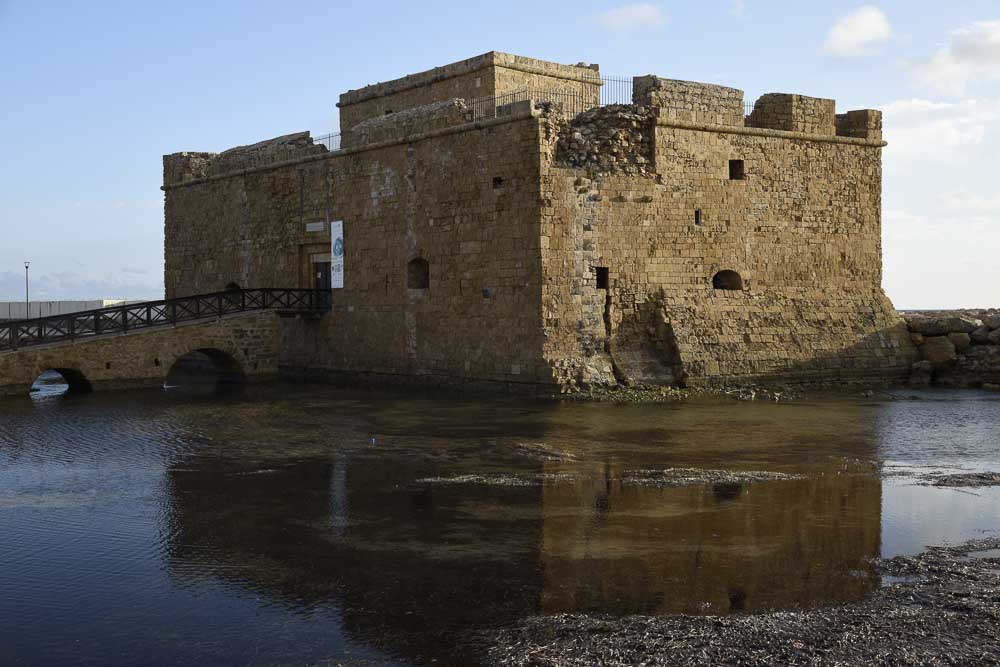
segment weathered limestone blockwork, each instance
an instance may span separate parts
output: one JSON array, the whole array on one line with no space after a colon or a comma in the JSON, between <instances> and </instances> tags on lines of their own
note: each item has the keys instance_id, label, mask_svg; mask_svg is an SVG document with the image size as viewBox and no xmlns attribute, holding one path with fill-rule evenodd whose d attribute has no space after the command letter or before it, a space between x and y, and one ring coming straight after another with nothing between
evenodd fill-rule
<instances>
[{"instance_id":1,"label":"weathered limestone blockwork","mask_svg":"<svg viewBox=\"0 0 1000 667\"><path fill-rule=\"evenodd\" d=\"M192 351L207 349L222 352L236 361L248 379L275 378L278 374L278 317L272 313L253 313L154 329L140 330L130 334L84 339L74 344L29 348L0 354L0 396L28 396L31 384L44 370L53 369L75 371L96 389L116 389L134 387L161 387L175 361Z\"/></svg>"},{"instance_id":2,"label":"weathered limestone blockwork","mask_svg":"<svg viewBox=\"0 0 1000 667\"><path fill-rule=\"evenodd\" d=\"M746 120L746 126L818 135L836 135L836 117L834 100L810 97L794 94L769 93L762 96L755 102L752 112Z\"/></svg>"},{"instance_id":3,"label":"weathered limestone blockwork","mask_svg":"<svg viewBox=\"0 0 1000 667\"><path fill-rule=\"evenodd\" d=\"M333 311L318 324L305 323L287 331L284 364L291 368L388 376L421 376L430 381L486 380L509 383L545 383L551 376L541 357L538 285L540 281L538 223L539 122L530 115L468 130L362 152L332 160L334 217L345 221L345 288L334 292ZM408 289L406 281L407 263L419 257L429 263L429 289Z\"/></svg>"},{"instance_id":4,"label":"weathered limestone blockwork","mask_svg":"<svg viewBox=\"0 0 1000 667\"><path fill-rule=\"evenodd\" d=\"M667 79L650 75L633 78L633 103L639 106L659 108L663 116L683 121L735 126L744 126L744 92L740 90L717 85Z\"/></svg>"},{"instance_id":5,"label":"weathered limestone blockwork","mask_svg":"<svg viewBox=\"0 0 1000 667\"><path fill-rule=\"evenodd\" d=\"M408 136L459 125L472 120L469 109L462 99L452 99L441 102L436 102L382 116L374 116L355 125L350 131L342 136L342 146L346 148L395 140Z\"/></svg>"},{"instance_id":6,"label":"weathered limestone blockwork","mask_svg":"<svg viewBox=\"0 0 1000 667\"><path fill-rule=\"evenodd\" d=\"M368 86L342 94L339 101L341 133L347 134L357 125L367 119L437 102L458 98L467 100L492 97L527 90L567 93L577 96L588 106L596 106L600 99L600 76L596 66L578 65L561 65L515 55L492 51L476 57L386 82Z\"/></svg>"},{"instance_id":7,"label":"weathered limestone blockwork","mask_svg":"<svg viewBox=\"0 0 1000 667\"><path fill-rule=\"evenodd\" d=\"M881 117L876 111L848 112L836 136L833 101L795 96L765 99L758 122L797 128L744 127L741 90L640 76L635 83L636 104L597 108L568 120L560 112L522 102L491 121L469 121L462 103L440 97L468 97L474 76L481 86L520 88L537 75L595 92L595 69L546 64L494 53L342 96L341 111L349 127L369 128L365 139L330 154L301 145L299 158L221 173L213 156L185 153L165 159L167 297L214 291L233 281L243 286L311 287L310 258L330 251L326 220L344 220L345 288L333 292L333 311L320 321L286 322L281 329L281 364L287 371L317 376L388 377L450 382L482 381L531 385L633 382L712 384L763 380L891 379L905 376L918 353L881 288ZM427 288L407 287L408 266L428 267ZM375 112L391 100L394 114L376 118ZM765 109L788 111L787 116L763 118Z\"/></svg>"},{"instance_id":8,"label":"weathered limestone blockwork","mask_svg":"<svg viewBox=\"0 0 1000 667\"><path fill-rule=\"evenodd\" d=\"M528 105L521 105L521 114L478 125L442 129L394 143L368 145L311 161L167 188L167 292L169 297L218 289L232 279L245 285L298 285L303 279L297 261L315 245L300 223L311 219L343 219L346 248L345 288L334 292L332 312L321 321L285 324L282 365L315 373L350 373L452 379L472 378L507 383L547 383L552 378L541 358L539 291L538 185L540 125ZM419 258L430 263L429 289L407 289L407 262Z\"/></svg>"},{"instance_id":9,"label":"weathered limestone blockwork","mask_svg":"<svg viewBox=\"0 0 1000 667\"><path fill-rule=\"evenodd\" d=\"M853 110L843 114L836 114L836 134L839 136L860 138L872 141L882 141L882 113L877 110Z\"/></svg>"},{"instance_id":10,"label":"weathered limestone blockwork","mask_svg":"<svg viewBox=\"0 0 1000 667\"><path fill-rule=\"evenodd\" d=\"M542 212L546 355L567 381L604 381L604 368L613 364L620 379L683 376L691 383L714 384L752 379L902 377L916 356L903 326L881 288L880 219L881 150L878 144L815 141L792 135L759 136L752 129L728 133L676 127L662 117L656 131L656 179L587 173L588 189L578 187L583 172L554 165L543 173L543 194L553 205ZM712 277L722 269L739 272L744 289L732 291L713 289ZM732 158L744 161L745 179L730 181L728 167ZM609 268L610 290L596 288L596 266Z\"/></svg>"}]
</instances>

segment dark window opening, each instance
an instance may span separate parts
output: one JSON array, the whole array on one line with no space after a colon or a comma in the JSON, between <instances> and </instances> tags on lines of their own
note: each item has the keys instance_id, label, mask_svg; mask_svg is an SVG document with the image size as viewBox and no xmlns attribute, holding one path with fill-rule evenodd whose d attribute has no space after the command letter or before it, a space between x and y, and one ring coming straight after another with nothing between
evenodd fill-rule
<instances>
[{"instance_id":1,"label":"dark window opening","mask_svg":"<svg viewBox=\"0 0 1000 667\"><path fill-rule=\"evenodd\" d=\"M236 291L241 289L240 285L238 283L234 282L229 282L225 287L225 291Z\"/></svg>"},{"instance_id":2,"label":"dark window opening","mask_svg":"<svg viewBox=\"0 0 1000 667\"><path fill-rule=\"evenodd\" d=\"M112 366L111 362L106 362L105 366L106 370L110 370Z\"/></svg>"},{"instance_id":3,"label":"dark window opening","mask_svg":"<svg viewBox=\"0 0 1000 667\"><path fill-rule=\"evenodd\" d=\"M744 160L729 160L729 180L745 180L745 167Z\"/></svg>"},{"instance_id":4,"label":"dark window opening","mask_svg":"<svg viewBox=\"0 0 1000 667\"><path fill-rule=\"evenodd\" d=\"M160 360L158 358L154 358L154 365L155 367L159 367L161 364Z\"/></svg>"},{"instance_id":5,"label":"dark window opening","mask_svg":"<svg viewBox=\"0 0 1000 667\"><path fill-rule=\"evenodd\" d=\"M598 289L609 289L609 269L606 267L595 267L596 283Z\"/></svg>"},{"instance_id":6,"label":"dark window opening","mask_svg":"<svg viewBox=\"0 0 1000 667\"><path fill-rule=\"evenodd\" d=\"M415 258L408 263L407 270L407 287L411 289L429 289L429 263L424 258Z\"/></svg>"},{"instance_id":7,"label":"dark window opening","mask_svg":"<svg viewBox=\"0 0 1000 667\"><path fill-rule=\"evenodd\" d=\"M730 270L723 270L716 273L713 277L712 282L713 288L724 290L743 290L743 282L741 276L737 272Z\"/></svg>"},{"instance_id":8,"label":"dark window opening","mask_svg":"<svg viewBox=\"0 0 1000 667\"><path fill-rule=\"evenodd\" d=\"M694 224L700 226L703 224L702 213L701 209L696 209L694 213Z\"/></svg>"},{"instance_id":9,"label":"dark window opening","mask_svg":"<svg viewBox=\"0 0 1000 667\"><path fill-rule=\"evenodd\" d=\"M395 112L391 109L386 109L384 113L384 115L390 115Z\"/></svg>"},{"instance_id":10,"label":"dark window opening","mask_svg":"<svg viewBox=\"0 0 1000 667\"><path fill-rule=\"evenodd\" d=\"M505 182L504 178L498 176L492 179L492 185L493 189L499 189L504 187Z\"/></svg>"}]
</instances>

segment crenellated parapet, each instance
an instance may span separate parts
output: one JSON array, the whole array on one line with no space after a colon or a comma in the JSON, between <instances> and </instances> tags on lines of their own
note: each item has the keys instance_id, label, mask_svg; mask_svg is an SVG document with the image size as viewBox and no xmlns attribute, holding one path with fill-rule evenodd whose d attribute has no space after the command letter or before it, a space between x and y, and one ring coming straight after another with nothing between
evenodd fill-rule
<instances>
[{"instance_id":1,"label":"crenellated parapet","mask_svg":"<svg viewBox=\"0 0 1000 667\"><path fill-rule=\"evenodd\" d=\"M660 115L682 121L733 126L744 126L744 94L742 90L717 85L661 78L653 75L633 77L633 104L661 109Z\"/></svg>"},{"instance_id":2,"label":"crenellated parapet","mask_svg":"<svg viewBox=\"0 0 1000 667\"><path fill-rule=\"evenodd\" d=\"M866 139L872 141L882 141L882 112L878 110L864 109L851 111L836 116L836 134L839 136Z\"/></svg>"},{"instance_id":3,"label":"crenellated parapet","mask_svg":"<svg viewBox=\"0 0 1000 667\"><path fill-rule=\"evenodd\" d=\"M758 98L751 113L746 120L746 125L752 127L810 134L836 136L835 109L835 101L831 99L817 98L797 94L769 93Z\"/></svg>"}]
</instances>

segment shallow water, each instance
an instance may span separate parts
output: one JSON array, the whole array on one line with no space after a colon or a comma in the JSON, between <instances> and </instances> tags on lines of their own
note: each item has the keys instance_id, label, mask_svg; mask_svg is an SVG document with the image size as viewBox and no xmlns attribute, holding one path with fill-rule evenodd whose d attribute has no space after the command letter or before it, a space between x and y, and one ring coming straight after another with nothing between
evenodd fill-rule
<instances>
[{"instance_id":1,"label":"shallow water","mask_svg":"<svg viewBox=\"0 0 1000 667\"><path fill-rule=\"evenodd\" d=\"M883 584L870 561L945 542L959 542L1000 531L1000 488L954 489L918 485L910 472L1000 469L1000 394L979 392L900 392L893 399L841 399L783 404L701 400L662 405L606 405L535 402L277 385L250 388L241 396L191 398L152 391L62 397L45 388L32 399L0 401L0 664L64 664L470 664L481 653L476 634L530 614L568 612L623 614L730 613L805 607L857 600ZM719 481L673 486L659 473L668 467L782 473L775 481Z\"/></svg>"}]
</instances>

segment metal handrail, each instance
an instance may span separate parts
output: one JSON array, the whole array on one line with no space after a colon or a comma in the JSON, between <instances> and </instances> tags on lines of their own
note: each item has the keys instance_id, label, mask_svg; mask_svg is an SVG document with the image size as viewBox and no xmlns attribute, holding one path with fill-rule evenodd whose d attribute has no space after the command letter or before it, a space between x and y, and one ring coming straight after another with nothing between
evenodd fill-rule
<instances>
[{"instance_id":1,"label":"metal handrail","mask_svg":"<svg viewBox=\"0 0 1000 667\"><path fill-rule=\"evenodd\" d=\"M273 310L285 312L321 313L331 308L331 292L327 290L280 288L249 288L223 291L162 300L125 304L68 314L0 323L0 351L17 350L24 347L117 333L123 334L136 330L222 316L234 313Z\"/></svg>"}]
</instances>

